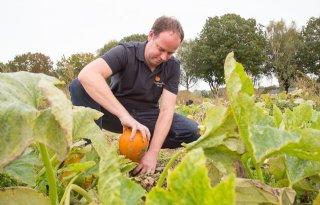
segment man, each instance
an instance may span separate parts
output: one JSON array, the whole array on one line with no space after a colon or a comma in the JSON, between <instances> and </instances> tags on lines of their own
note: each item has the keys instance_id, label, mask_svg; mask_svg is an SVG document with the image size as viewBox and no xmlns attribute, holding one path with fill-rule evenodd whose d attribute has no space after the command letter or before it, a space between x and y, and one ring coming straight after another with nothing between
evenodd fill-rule
<instances>
[{"instance_id":1,"label":"man","mask_svg":"<svg viewBox=\"0 0 320 205\"><path fill-rule=\"evenodd\" d=\"M161 148L175 148L180 147L182 142L188 143L197 140L199 136L198 131L197 123L183 116L174 113L176 99L178 91L180 72L180 63L172 56L180 45L184 37L184 32L179 22L175 19L170 17L162 16L156 20L149 34L146 42L133 42L121 44L107 52L102 57L97 59L85 66L79 74L78 78L73 81L69 88L71 95L71 99L74 105L90 107L104 113L104 116L99 119L97 123L100 127L111 131L120 133L124 129L131 128L132 132L131 139L132 139L136 131L140 131L144 139L151 139L149 148L134 171L135 173L144 174L153 174L155 170L159 152ZM111 76L110 88L105 80ZM158 104L161 95L160 109Z\"/></svg>"}]
</instances>

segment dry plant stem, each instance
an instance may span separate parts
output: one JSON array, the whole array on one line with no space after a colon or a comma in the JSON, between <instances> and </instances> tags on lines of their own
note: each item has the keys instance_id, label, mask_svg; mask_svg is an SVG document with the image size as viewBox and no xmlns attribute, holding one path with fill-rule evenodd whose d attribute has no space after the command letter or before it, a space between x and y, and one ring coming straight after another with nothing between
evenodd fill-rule
<instances>
[{"instance_id":1,"label":"dry plant stem","mask_svg":"<svg viewBox=\"0 0 320 205\"><path fill-rule=\"evenodd\" d=\"M57 189L56 180L56 176L53 169L50 161L49 156L47 149L45 145L41 143L39 143L39 146L41 155L45 168L46 171L49 188L49 194L50 200L52 205L57 205L58 203Z\"/></svg>"}]
</instances>

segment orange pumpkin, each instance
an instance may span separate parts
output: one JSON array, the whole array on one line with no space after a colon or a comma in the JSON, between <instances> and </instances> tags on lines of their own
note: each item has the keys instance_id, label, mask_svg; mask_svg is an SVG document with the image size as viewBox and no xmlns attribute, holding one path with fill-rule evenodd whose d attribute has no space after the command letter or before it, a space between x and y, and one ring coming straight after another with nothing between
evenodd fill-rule
<instances>
[{"instance_id":1,"label":"orange pumpkin","mask_svg":"<svg viewBox=\"0 0 320 205\"><path fill-rule=\"evenodd\" d=\"M124 155L125 156L135 162L140 162L140 161L144 155L148 148L149 142L147 139L144 142L143 140L142 133L141 135L140 131L137 131L132 141L130 141L131 129L126 129L120 137L119 140L119 146L120 154Z\"/></svg>"}]
</instances>

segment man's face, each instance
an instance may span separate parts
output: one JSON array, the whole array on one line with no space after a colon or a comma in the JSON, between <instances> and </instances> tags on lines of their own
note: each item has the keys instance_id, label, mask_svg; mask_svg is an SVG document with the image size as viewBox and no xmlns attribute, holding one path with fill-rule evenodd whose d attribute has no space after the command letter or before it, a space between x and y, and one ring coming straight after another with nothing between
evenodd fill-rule
<instances>
[{"instance_id":1,"label":"man's face","mask_svg":"<svg viewBox=\"0 0 320 205\"><path fill-rule=\"evenodd\" d=\"M153 32L151 30L148 36L148 43L145 50L145 59L150 69L153 70L159 65L164 62L170 59L172 55L177 49L180 45L181 41L180 36L179 34L171 31L167 31L161 32L158 36L154 36Z\"/></svg>"}]
</instances>

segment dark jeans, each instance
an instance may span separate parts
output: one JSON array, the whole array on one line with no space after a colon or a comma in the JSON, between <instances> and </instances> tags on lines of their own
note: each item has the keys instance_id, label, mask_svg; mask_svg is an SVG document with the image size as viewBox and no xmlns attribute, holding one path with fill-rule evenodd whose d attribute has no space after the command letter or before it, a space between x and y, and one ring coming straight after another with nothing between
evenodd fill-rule
<instances>
[{"instance_id":1,"label":"dark jeans","mask_svg":"<svg viewBox=\"0 0 320 205\"><path fill-rule=\"evenodd\" d=\"M119 119L114 115L109 112L103 108L90 97L84 89L79 80L75 78L72 82L69 87L70 94L72 103L77 106L82 106L89 107L95 109L104 113L104 115L99 119L96 122L99 127L113 132L120 133L122 132L122 126ZM199 138L198 125L196 122L176 113L174 113L173 121L171 127L163 145L162 148L174 148L181 147L181 143L189 143L194 141ZM156 122L160 111L158 108L153 108L144 110L128 109L127 107L128 112L132 115L132 117L142 124L148 127L151 133L152 138L155 127Z\"/></svg>"}]
</instances>

